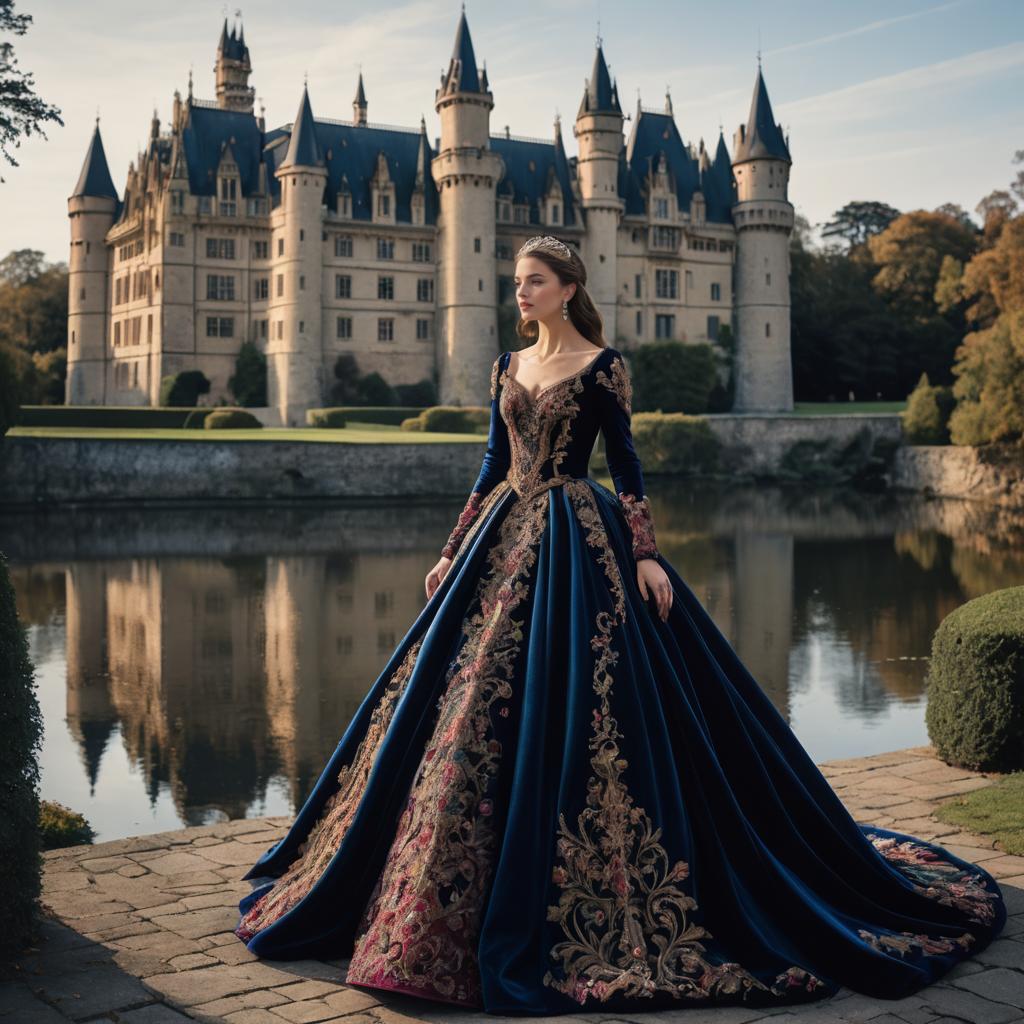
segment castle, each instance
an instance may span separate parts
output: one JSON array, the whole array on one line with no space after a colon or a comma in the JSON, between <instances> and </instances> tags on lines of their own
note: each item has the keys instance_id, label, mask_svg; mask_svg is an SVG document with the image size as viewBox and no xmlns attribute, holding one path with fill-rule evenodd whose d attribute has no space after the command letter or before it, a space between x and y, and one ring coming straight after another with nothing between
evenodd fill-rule
<instances>
[{"instance_id":1,"label":"castle","mask_svg":"<svg viewBox=\"0 0 1024 1024\"><path fill-rule=\"evenodd\" d=\"M226 397L240 345L250 339L267 355L269 423L304 425L306 409L326 405L338 354L352 352L362 373L377 370L392 384L435 378L443 404L479 405L486 400L491 366L499 350L498 315L502 303L514 310L514 253L529 236L552 232L577 248L588 267L588 288L603 317L605 338L626 353L653 339L715 342L720 327L728 323L736 338L736 412L791 410L789 242L794 210L786 195L791 158L758 67L748 121L736 131L731 159L720 129L715 153L682 142L668 94L663 111L638 106L624 141L624 114L599 41L573 127L579 155L567 157L558 118L550 140L491 133L492 96L485 66L479 70L463 9L450 60L434 96L442 132L432 146L422 116L418 130L371 123L361 71L350 121L316 117L305 87L294 122L268 131L249 82L252 66L243 30L223 25L215 64L216 100L202 100L175 92L169 132L154 113L147 146L129 167L122 198L113 184L97 123L69 208L70 231L67 404L158 405L162 377L198 368L211 380L210 402Z\"/></svg>"}]
</instances>

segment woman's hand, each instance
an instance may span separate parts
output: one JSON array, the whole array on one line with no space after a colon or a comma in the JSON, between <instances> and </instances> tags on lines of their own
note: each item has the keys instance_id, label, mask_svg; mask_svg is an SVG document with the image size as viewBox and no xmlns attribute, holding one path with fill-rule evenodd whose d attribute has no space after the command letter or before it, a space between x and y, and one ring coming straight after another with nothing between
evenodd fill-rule
<instances>
[{"instance_id":1,"label":"woman's hand","mask_svg":"<svg viewBox=\"0 0 1024 1024\"><path fill-rule=\"evenodd\" d=\"M637 573L638 583L641 593L646 601L651 593L656 598L659 617L666 622L673 600L673 593L671 585L664 570L657 560L653 558L644 558L637 561Z\"/></svg>"},{"instance_id":2,"label":"woman's hand","mask_svg":"<svg viewBox=\"0 0 1024 1024\"><path fill-rule=\"evenodd\" d=\"M453 560L443 555L435 566L430 571L425 580L425 587L428 601L443 580Z\"/></svg>"}]
</instances>

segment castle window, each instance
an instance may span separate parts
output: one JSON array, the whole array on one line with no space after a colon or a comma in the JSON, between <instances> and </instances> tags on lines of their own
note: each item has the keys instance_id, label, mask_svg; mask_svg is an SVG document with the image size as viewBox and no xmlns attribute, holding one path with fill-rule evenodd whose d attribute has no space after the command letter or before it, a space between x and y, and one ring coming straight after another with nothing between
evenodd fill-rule
<instances>
[{"instance_id":1,"label":"castle window","mask_svg":"<svg viewBox=\"0 0 1024 1024\"><path fill-rule=\"evenodd\" d=\"M251 197L247 199L247 214L250 216L257 216L266 215L267 211L267 201L265 198Z\"/></svg>"},{"instance_id":2,"label":"castle window","mask_svg":"<svg viewBox=\"0 0 1024 1024\"><path fill-rule=\"evenodd\" d=\"M235 297L235 280L233 275L207 275L207 293L206 298L210 300L233 301Z\"/></svg>"},{"instance_id":3,"label":"castle window","mask_svg":"<svg viewBox=\"0 0 1024 1024\"><path fill-rule=\"evenodd\" d=\"M269 244L267 240L257 240L253 242L253 259L267 259L269 255Z\"/></svg>"},{"instance_id":4,"label":"castle window","mask_svg":"<svg viewBox=\"0 0 1024 1024\"><path fill-rule=\"evenodd\" d=\"M678 229L664 225L654 225L651 230L651 246L655 248L673 250L678 249Z\"/></svg>"},{"instance_id":5,"label":"castle window","mask_svg":"<svg viewBox=\"0 0 1024 1024\"><path fill-rule=\"evenodd\" d=\"M115 322L113 333L113 344L115 347L120 346L121 340L121 322Z\"/></svg>"},{"instance_id":6,"label":"castle window","mask_svg":"<svg viewBox=\"0 0 1024 1024\"><path fill-rule=\"evenodd\" d=\"M643 313L637 310L635 317L636 324L635 327L635 331L638 337L642 336L643 326Z\"/></svg>"},{"instance_id":7,"label":"castle window","mask_svg":"<svg viewBox=\"0 0 1024 1024\"><path fill-rule=\"evenodd\" d=\"M352 257L353 253L353 241L351 236L341 235L336 235L334 241L334 253L336 257Z\"/></svg>"},{"instance_id":8,"label":"castle window","mask_svg":"<svg viewBox=\"0 0 1024 1024\"><path fill-rule=\"evenodd\" d=\"M483 291L483 281L482 279L478 279L478 291Z\"/></svg>"},{"instance_id":9,"label":"castle window","mask_svg":"<svg viewBox=\"0 0 1024 1024\"><path fill-rule=\"evenodd\" d=\"M639 299L641 296L642 274L635 274L635 296Z\"/></svg>"},{"instance_id":10,"label":"castle window","mask_svg":"<svg viewBox=\"0 0 1024 1024\"><path fill-rule=\"evenodd\" d=\"M336 320L336 336L340 339L350 339L352 336L352 318L347 316L339 316Z\"/></svg>"},{"instance_id":11,"label":"castle window","mask_svg":"<svg viewBox=\"0 0 1024 1024\"><path fill-rule=\"evenodd\" d=\"M71 341L72 345L74 345L76 341L76 331L72 329L71 334Z\"/></svg>"},{"instance_id":12,"label":"castle window","mask_svg":"<svg viewBox=\"0 0 1024 1024\"><path fill-rule=\"evenodd\" d=\"M771 275L769 271L767 274L766 272L766 285L770 285L771 283Z\"/></svg>"},{"instance_id":13,"label":"castle window","mask_svg":"<svg viewBox=\"0 0 1024 1024\"><path fill-rule=\"evenodd\" d=\"M431 322L429 318L417 318L416 325L416 336L417 340L428 340L431 336L430 326Z\"/></svg>"},{"instance_id":14,"label":"castle window","mask_svg":"<svg viewBox=\"0 0 1024 1024\"><path fill-rule=\"evenodd\" d=\"M674 326L675 316L668 314L658 314L656 317L656 338L663 339L671 339L674 335Z\"/></svg>"},{"instance_id":15,"label":"castle window","mask_svg":"<svg viewBox=\"0 0 1024 1024\"><path fill-rule=\"evenodd\" d=\"M390 260L394 258L394 243L393 239L378 237L377 242L377 259L382 260Z\"/></svg>"},{"instance_id":16,"label":"castle window","mask_svg":"<svg viewBox=\"0 0 1024 1024\"><path fill-rule=\"evenodd\" d=\"M430 242L412 242L412 260L415 262L430 262L432 258L432 248Z\"/></svg>"},{"instance_id":17,"label":"castle window","mask_svg":"<svg viewBox=\"0 0 1024 1024\"><path fill-rule=\"evenodd\" d=\"M693 274L692 270L685 270L685 285L687 289L692 288L694 283Z\"/></svg>"},{"instance_id":18,"label":"castle window","mask_svg":"<svg viewBox=\"0 0 1024 1024\"><path fill-rule=\"evenodd\" d=\"M237 210L237 179L233 177L220 179L220 195L219 212L221 216L236 216Z\"/></svg>"},{"instance_id":19,"label":"castle window","mask_svg":"<svg viewBox=\"0 0 1024 1024\"><path fill-rule=\"evenodd\" d=\"M181 232L170 232L169 237L169 244L173 247L185 247L185 235Z\"/></svg>"},{"instance_id":20,"label":"castle window","mask_svg":"<svg viewBox=\"0 0 1024 1024\"><path fill-rule=\"evenodd\" d=\"M206 337L232 337L234 334L234 317L224 317L208 316L206 319Z\"/></svg>"},{"instance_id":21,"label":"castle window","mask_svg":"<svg viewBox=\"0 0 1024 1024\"><path fill-rule=\"evenodd\" d=\"M300 275L299 280L299 289L300 291L305 289L305 275Z\"/></svg>"},{"instance_id":22,"label":"castle window","mask_svg":"<svg viewBox=\"0 0 1024 1024\"><path fill-rule=\"evenodd\" d=\"M668 199L663 197L655 198L655 217L663 219L667 219L669 215L669 208Z\"/></svg>"},{"instance_id":23,"label":"castle window","mask_svg":"<svg viewBox=\"0 0 1024 1024\"><path fill-rule=\"evenodd\" d=\"M284 256L284 241L283 237L278 239L277 252L277 256Z\"/></svg>"},{"instance_id":24,"label":"castle window","mask_svg":"<svg viewBox=\"0 0 1024 1024\"><path fill-rule=\"evenodd\" d=\"M655 270L656 288L656 297L666 299L674 299L678 297L678 270L659 268Z\"/></svg>"},{"instance_id":25,"label":"castle window","mask_svg":"<svg viewBox=\"0 0 1024 1024\"><path fill-rule=\"evenodd\" d=\"M174 214L184 214L185 194L182 190L175 189L170 192L171 204L171 212Z\"/></svg>"},{"instance_id":26,"label":"castle window","mask_svg":"<svg viewBox=\"0 0 1024 1024\"><path fill-rule=\"evenodd\" d=\"M279 340L283 339L283 326L284 328L283 320L277 320L276 323L276 338Z\"/></svg>"},{"instance_id":27,"label":"castle window","mask_svg":"<svg viewBox=\"0 0 1024 1024\"><path fill-rule=\"evenodd\" d=\"M431 278L421 278L417 280L417 301L433 302L434 297L434 280Z\"/></svg>"},{"instance_id":28,"label":"castle window","mask_svg":"<svg viewBox=\"0 0 1024 1024\"><path fill-rule=\"evenodd\" d=\"M720 322L719 316L715 315L708 315L707 320L707 337L711 340L717 340Z\"/></svg>"},{"instance_id":29,"label":"castle window","mask_svg":"<svg viewBox=\"0 0 1024 1024\"><path fill-rule=\"evenodd\" d=\"M304 239L304 229L300 229L300 233L299 238L300 242L305 240Z\"/></svg>"},{"instance_id":30,"label":"castle window","mask_svg":"<svg viewBox=\"0 0 1024 1024\"><path fill-rule=\"evenodd\" d=\"M390 341L394 339L394 320L391 318L378 318L378 331L377 340L382 341Z\"/></svg>"},{"instance_id":31,"label":"castle window","mask_svg":"<svg viewBox=\"0 0 1024 1024\"><path fill-rule=\"evenodd\" d=\"M474 237L474 252L478 253L481 252L481 239L478 237Z\"/></svg>"},{"instance_id":32,"label":"castle window","mask_svg":"<svg viewBox=\"0 0 1024 1024\"><path fill-rule=\"evenodd\" d=\"M85 300L86 296L86 290L83 286L80 290L79 296L80 300Z\"/></svg>"},{"instance_id":33,"label":"castle window","mask_svg":"<svg viewBox=\"0 0 1024 1024\"><path fill-rule=\"evenodd\" d=\"M284 291L284 283L283 274L276 274L276 297L283 297Z\"/></svg>"},{"instance_id":34,"label":"castle window","mask_svg":"<svg viewBox=\"0 0 1024 1024\"><path fill-rule=\"evenodd\" d=\"M269 296L269 279L265 277L261 277L254 280L254 298L257 300L266 300Z\"/></svg>"},{"instance_id":35,"label":"castle window","mask_svg":"<svg viewBox=\"0 0 1024 1024\"><path fill-rule=\"evenodd\" d=\"M305 332L305 327L304 320L300 320L298 324L298 330L301 335Z\"/></svg>"},{"instance_id":36,"label":"castle window","mask_svg":"<svg viewBox=\"0 0 1024 1024\"><path fill-rule=\"evenodd\" d=\"M258 335L260 339L266 340L268 335L268 320L264 318L256 322L255 326L258 331Z\"/></svg>"},{"instance_id":37,"label":"castle window","mask_svg":"<svg viewBox=\"0 0 1024 1024\"><path fill-rule=\"evenodd\" d=\"M560 224L560 208L559 204L552 204L552 224Z\"/></svg>"},{"instance_id":38,"label":"castle window","mask_svg":"<svg viewBox=\"0 0 1024 1024\"><path fill-rule=\"evenodd\" d=\"M528 220L528 208L524 205L517 204L514 209L514 223L526 223Z\"/></svg>"},{"instance_id":39,"label":"castle window","mask_svg":"<svg viewBox=\"0 0 1024 1024\"><path fill-rule=\"evenodd\" d=\"M138 370L139 366L138 361L133 363L132 372L133 386L138 386Z\"/></svg>"},{"instance_id":40,"label":"castle window","mask_svg":"<svg viewBox=\"0 0 1024 1024\"><path fill-rule=\"evenodd\" d=\"M394 276L378 276L378 299L389 300L394 300Z\"/></svg>"},{"instance_id":41,"label":"castle window","mask_svg":"<svg viewBox=\"0 0 1024 1024\"><path fill-rule=\"evenodd\" d=\"M153 315L148 313L147 320L147 341L151 343L153 336Z\"/></svg>"},{"instance_id":42,"label":"castle window","mask_svg":"<svg viewBox=\"0 0 1024 1024\"><path fill-rule=\"evenodd\" d=\"M235 260L235 240L232 238L206 238L206 254L208 258L227 259Z\"/></svg>"},{"instance_id":43,"label":"castle window","mask_svg":"<svg viewBox=\"0 0 1024 1024\"><path fill-rule=\"evenodd\" d=\"M720 301L721 297L720 283L716 282L712 282L710 286L711 292L711 301Z\"/></svg>"},{"instance_id":44,"label":"castle window","mask_svg":"<svg viewBox=\"0 0 1024 1024\"><path fill-rule=\"evenodd\" d=\"M765 335L766 337L770 336L770 322L766 322L765 325Z\"/></svg>"},{"instance_id":45,"label":"castle window","mask_svg":"<svg viewBox=\"0 0 1024 1024\"><path fill-rule=\"evenodd\" d=\"M382 216L390 216L390 196L386 193L380 193L378 196L378 214Z\"/></svg>"},{"instance_id":46,"label":"castle window","mask_svg":"<svg viewBox=\"0 0 1024 1024\"><path fill-rule=\"evenodd\" d=\"M335 298L351 298L351 284L352 280L351 275L335 275Z\"/></svg>"},{"instance_id":47,"label":"castle window","mask_svg":"<svg viewBox=\"0 0 1024 1024\"><path fill-rule=\"evenodd\" d=\"M340 194L338 198L338 211L339 215L347 217L351 216L351 196L347 194Z\"/></svg>"}]
</instances>

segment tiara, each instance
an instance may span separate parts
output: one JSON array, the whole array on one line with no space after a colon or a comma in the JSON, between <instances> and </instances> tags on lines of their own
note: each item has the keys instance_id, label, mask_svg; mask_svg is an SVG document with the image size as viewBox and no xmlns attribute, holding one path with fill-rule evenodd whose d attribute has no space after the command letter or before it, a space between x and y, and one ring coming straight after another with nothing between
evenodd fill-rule
<instances>
[{"instance_id":1,"label":"tiara","mask_svg":"<svg viewBox=\"0 0 1024 1024\"><path fill-rule=\"evenodd\" d=\"M522 256L538 249L552 249L571 260L573 255L572 250L563 242L551 235L535 236L527 240L520 249L518 255Z\"/></svg>"}]
</instances>

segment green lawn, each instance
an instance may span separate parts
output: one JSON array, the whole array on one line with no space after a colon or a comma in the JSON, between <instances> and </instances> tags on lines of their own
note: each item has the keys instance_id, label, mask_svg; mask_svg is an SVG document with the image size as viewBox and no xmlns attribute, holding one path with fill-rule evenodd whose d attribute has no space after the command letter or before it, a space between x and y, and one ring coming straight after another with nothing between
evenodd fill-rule
<instances>
[{"instance_id":1,"label":"green lawn","mask_svg":"<svg viewBox=\"0 0 1024 1024\"><path fill-rule=\"evenodd\" d=\"M90 439L194 441L198 442L237 441L255 442L266 441L282 441L328 443L442 443L463 442L480 444L486 441L486 433L451 433L404 431L398 427L385 424L360 423L344 428L265 428L243 429L123 428L85 427L11 427L6 436Z\"/></svg>"},{"instance_id":2,"label":"green lawn","mask_svg":"<svg viewBox=\"0 0 1024 1024\"><path fill-rule=\"evenodd\" d=\"M971 791L940 805L933 816L944 822L965 828L983 835L992 836L1000 848L1011 854L1024 856L1024 770L1005 775L994 785Z\"/></svg>"},{"instance_id":3,"label":"green lawn","mask_svg":"<svg viewBox=\"0 0 1024 1024\"><path fill-rule=\"evenodd\" d=\"M851 402L800 402L794 403L794 414L801 415L838 415L850 413L894 413L903 411L906 407L906 400L897 401Z\"/></svg>"}]
</instances>

